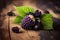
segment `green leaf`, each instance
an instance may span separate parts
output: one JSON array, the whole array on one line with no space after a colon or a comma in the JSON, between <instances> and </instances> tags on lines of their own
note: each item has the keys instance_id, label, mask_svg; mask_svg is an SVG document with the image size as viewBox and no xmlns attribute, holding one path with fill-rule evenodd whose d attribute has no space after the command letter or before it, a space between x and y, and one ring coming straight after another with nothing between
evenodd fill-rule
<instances>
[{"instance_id":1,"label":"green leaf","mask_svg":"<svg viewBox=\"0 0 60 40\"><path fill-rule=\"evenodd\" d=\"M43 14L41 19L42 25L43 23L43 28L47 30L53 29L53 24L52 15L50 14Z\"/></svg>"},{"instance_id":2,"label":"green leaf","mask_svg":"<svg viewBox=\"0 0 60 40\"><path fill-rule=\"evenodd\" d=\"M34 13L34 9L30 7L26 6L20 6L16 7L15 5L14 9L15 8L19 15L19 16L24 17L28 14L27 13L31 12Z\"/></svg>"}]
</instances>

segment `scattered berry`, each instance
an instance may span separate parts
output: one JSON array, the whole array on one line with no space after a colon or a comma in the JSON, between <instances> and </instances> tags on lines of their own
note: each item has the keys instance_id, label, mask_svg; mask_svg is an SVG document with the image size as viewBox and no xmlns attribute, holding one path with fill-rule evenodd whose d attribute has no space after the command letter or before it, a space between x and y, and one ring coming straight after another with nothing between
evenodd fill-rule
<instances>
[{"instance_id":1,"label":"scattered berry","mask_svg":"<svg viewBox=\"0 0 60 40\"><path fill-rule=\"evenodd\" d=\"M13 27L12 30L13 32L18 33L19 33L19 28L17 27Z\"/></svg>"},{"instance_id":2,"label":"scattered berry","mask_svg":"<svg viewBox=\"0 0 60 40\"><path fill-rule=\"evenodd\" d=\"M7 15L9 16L11 16L16 15L12 12L8 12Z\"/></svg>"}]
</instances>

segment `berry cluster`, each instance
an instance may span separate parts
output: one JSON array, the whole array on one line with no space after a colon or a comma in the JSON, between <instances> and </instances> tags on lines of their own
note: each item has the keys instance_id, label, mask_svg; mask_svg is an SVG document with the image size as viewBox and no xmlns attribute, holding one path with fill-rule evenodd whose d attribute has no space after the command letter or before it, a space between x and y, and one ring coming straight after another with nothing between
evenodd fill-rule
<instances>
[{"instance_id":1,"label":"berry cluster","mask_svg":"<svg viewBox=\"0 0 60 40\"><path fill-rule=\"evenodd\" d=\"M42 13L38 11L40 10L36 10L35 13L33 13L29 12L27 16L23 18L22 23L21 24L22 28L27 29L32 29L30 30L34 29L37 30L35 29L40 29L38 28L42 26L41 25L39 21L37 20L40 20L36 18L40 18L41 14ZM31 19L29 15L33 16L35 16ZM34 17L35 21L32 20Z\"/></svg>"}]
</instances>

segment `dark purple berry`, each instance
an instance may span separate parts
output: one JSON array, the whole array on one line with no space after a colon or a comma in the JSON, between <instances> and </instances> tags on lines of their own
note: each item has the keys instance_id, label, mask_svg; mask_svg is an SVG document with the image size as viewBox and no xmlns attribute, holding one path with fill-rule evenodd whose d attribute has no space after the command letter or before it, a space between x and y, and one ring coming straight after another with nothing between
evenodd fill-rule
<instances>
[{"instance_id":1,"label":"dark purple berry","mask_svg":"<svg viewBox=\"0 0 60 40\"><path fill-rule=\"evenodd\" d=\"M32 29L34 26L34 22L29 16L28 14L24 19L23 19L21 24L22 28L27 29Z\"/></svg>"},{"instance_id":2,"label":"dark purple berry","mask_svg":"<svg viewBox=\"0 0 60 40\"><path fill-rule=\"evenodd\" d=\"M35 17L40 17L41 16L41 12L38 11L40 10L36 10L35 13Z\"/></svg>"},{"instance_id":3,"label":"dark purple berry","mask_svg":"<svg viewBox=\"0 0 60 40\"><path fill-rule=\"evenodd\" d=\"M16 15L12 12L8 12L7 15L10 16L14 16Z\"/></svg>"},{"instance_id":4,"label":"dark purple berry","mask_svg":"<svg viewBox=\"0 0 60 40\"><path fill-rule=\"evenodd\" d=\"M13 32L18 33L19 33L19 28L17 27L13 27L12 30Z\"/></svg>"}]
</instances>

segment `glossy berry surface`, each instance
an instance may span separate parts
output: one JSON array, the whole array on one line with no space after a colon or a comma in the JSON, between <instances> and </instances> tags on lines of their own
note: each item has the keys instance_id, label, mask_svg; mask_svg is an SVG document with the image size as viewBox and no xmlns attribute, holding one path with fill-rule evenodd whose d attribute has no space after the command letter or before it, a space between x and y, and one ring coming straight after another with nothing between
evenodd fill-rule
<instances>
[{"instance_id":1,"label":"glossy berry surface","mask_svg":"<svg viewBox=\"0 0 60 40\"><path fill-rule=\"evenodd\" d=\"M12 30L13 32L18 33L19 33L19 28L17 27L13 27Z\"/></svg>"},{"instance_id":2,"label":"glossy berry surface","mask_svg":"<svg viewBox=\"0 0 60 40\"><path fill-rule=\"evenodd\" d=\"M38 11L40 10L36 10L35 13L35 17L40 17L41 16L41 12Z\"/></svg>"},{"instance_id":3,"label":"glossy berry surface","mask_svg":"<svg viewBox=\"0 0 60 40\"><path fill-rule=\"evenodd\" d=\"M34 22L29 16L28 14L24 19L23 19L21 24L22 28L27 29L33 29L35 23Z\"/></svg>"},{"instance_id":4,"label":"glossy berry surface","mask_svg":"<svg viewBox=\"0 0 60 40\"><path fill-rule=\"evenodd\" d=\"M38 19L35 19L35 25L34 29L37 30L42 30L42 26L41 22L38 21Z\"/></svg>"}]
</instances>

